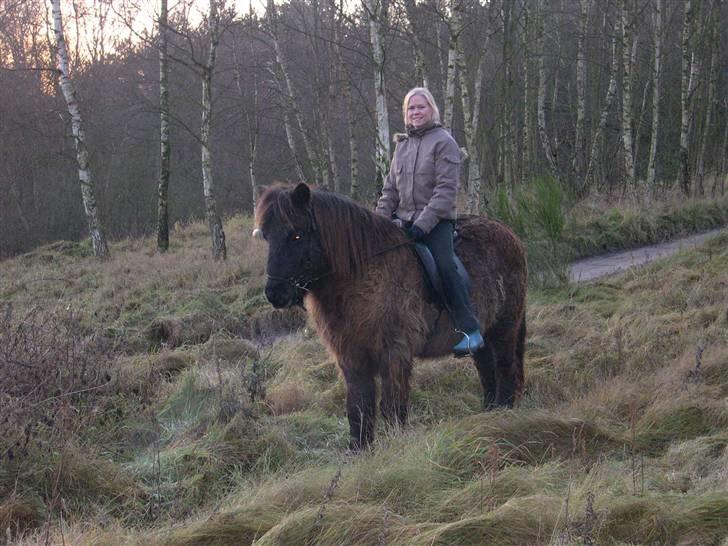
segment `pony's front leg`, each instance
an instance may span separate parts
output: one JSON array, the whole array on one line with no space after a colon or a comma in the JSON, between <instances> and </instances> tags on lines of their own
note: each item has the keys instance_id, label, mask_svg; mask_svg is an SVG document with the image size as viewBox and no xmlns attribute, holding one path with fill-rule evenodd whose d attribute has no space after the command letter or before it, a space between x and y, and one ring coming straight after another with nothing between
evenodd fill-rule
<instances>
[{"instance_id":1,"label":"pony's front leg","mask_svg":"<svg viewBox=\"0 0 728 546\"><path fill-rule=\"evenodd\" d=\"M365 448L373 441L375 418L376 392L373 374L369 371L342 367L347 386L347 413L350 429L350 441L349 448L354 451Z\"/></svg>"},{"instance_id":2,"label":"pony's front leg","mask_svg":"<svg viewBox=\"0 0 728 546\"><path fill-rule=\"evenodd\" d=\"M403 425L407 422L408 412L411 370L412 366L411 360L405 360L397 361L393 360L380 368L382 391L380 405L382 417L387 424L391 426Z\"/></svg>"}]
</instances>

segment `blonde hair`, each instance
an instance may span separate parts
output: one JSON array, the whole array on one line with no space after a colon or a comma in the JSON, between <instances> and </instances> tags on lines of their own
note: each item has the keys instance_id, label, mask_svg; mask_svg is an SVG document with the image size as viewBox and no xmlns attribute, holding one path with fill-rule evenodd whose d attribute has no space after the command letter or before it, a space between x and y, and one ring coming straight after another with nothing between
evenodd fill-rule
<instances>
[{"instance_id":1,"label":"blonde hair","mask_svg":"<svg viewBox=\"0 0 728 546\"><path fill-rule=\"evenodd\" d=\"M439 109L432 94L427 88L421 87L414 87L404 96L402 108L405 127L407 126L407 111L409 100L414 96L422 96L431 108L433 112L432 121L436 123L440 123L440 114Z\"/></svg>"}]
</instances>

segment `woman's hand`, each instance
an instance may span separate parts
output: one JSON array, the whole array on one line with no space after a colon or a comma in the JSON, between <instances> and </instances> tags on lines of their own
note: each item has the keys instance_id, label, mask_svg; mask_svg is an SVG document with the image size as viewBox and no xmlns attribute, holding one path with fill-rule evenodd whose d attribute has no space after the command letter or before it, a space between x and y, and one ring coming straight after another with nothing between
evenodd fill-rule
<instances>
[{"instance_id":1,"label":"woman's hand","mask_svg":"<svg viewBox=\"0 0 728 546\"><path fill-rule=\"evenodd\" d=\"M416 225L413 224L411 227L405 230L409 238L413 241L418 241L424 238L426 234L423 230Z\"/></svg>"}]
</instances>

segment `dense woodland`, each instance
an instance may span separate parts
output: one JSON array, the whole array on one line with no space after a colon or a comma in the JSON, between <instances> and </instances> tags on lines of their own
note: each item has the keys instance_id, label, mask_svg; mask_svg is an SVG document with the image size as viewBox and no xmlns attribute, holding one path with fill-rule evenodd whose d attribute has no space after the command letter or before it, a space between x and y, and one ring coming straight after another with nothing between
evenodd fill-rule
<instances>
[{"instance_id":1,"label":"dense woodland","mask_svg":"<svg viewBox=\"0 0 728 546\"><path fill-rule=\"evenodd\" d=\"M222 231L225 214L252 209L256 187L277 180L305 180L351 196L371 207L392 153L391 135L402 130L401 98L411 86L426 84L438 100L443 117L467 155L462 177L465 209L482 210L494 188L524 186L535 177L554 176L578 198L596 192L635 192L646 197L675 186L686 196L723 194L728 166L728 4L720 0L361 0L292 0L249 7L227 0L161 0L153 7L124 0L2 0L0 10L0 257L9 256L50 240L83 238L93 225L89 194L98 206L96 221L105 238L159 232L162 248L166 213L170 224L205 215L212 231ZM213 255L224 257L224 237ZM79 140L89 152L84 162Z\"/></svg>"}]
</instances>

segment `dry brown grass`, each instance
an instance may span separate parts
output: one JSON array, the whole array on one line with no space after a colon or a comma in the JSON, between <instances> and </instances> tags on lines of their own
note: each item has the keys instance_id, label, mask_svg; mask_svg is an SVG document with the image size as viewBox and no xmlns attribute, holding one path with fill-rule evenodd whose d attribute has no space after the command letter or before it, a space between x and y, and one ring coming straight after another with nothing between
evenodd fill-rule
<instances>
[{"instance_id":1,"label":"dry brown grass","mask_svg":"<svg viewBox=\"0 0 728 546\"><path fill-rule=\"evenodd\" d=\"M113 287L121 309L113 320L118 333L149 325L143 306L158 303L154 317L173 317L182 324L181 346L117 355L112 366L113 415L95 437L101 446L125 445L123 458L114 448L104 453L124 460L104 465L94 450L81 466L67 465L64 490L89 489L87 521L73 508L63 525L56 516L48 530L51 541L82 544L374 544L517 544L720 543L728 534L728 411L725 405L728 375L728 235L708 246L621 276L584 286L530 293L526 397L516 410L480 414L480 387L469 362L445 359L416 363L413 381L411 426L378 432L375 449L356 456L347 455L343 384L333 362L315 337L305 332L278 338L270 345L240 340L272 327L291 328L290 318L259 308L262 255L241 239L238 250L253 255L254 266L240 260L238 268L206 263L207 235L204 225L182 227L186 245L165 257L154 256L145 241L131 241L116 251L146 264L118 279L98 277L89 261L80 276L87 289L78 292L80 307L101 309L95 290ZM46 544L44 501L18 495L0 506L0 513L41 528L20 544ZM168 260L169 271L151 274L151 262ZM188 298L187 304L168 307L171 296ZM183 333L196 321L207 334ZM149 278L154 275L176 284L178 291ZM127 498L122 504L99 500L115 495ZM157 505L157 520L145 509Z\"/></svg>"}]
</instances>

